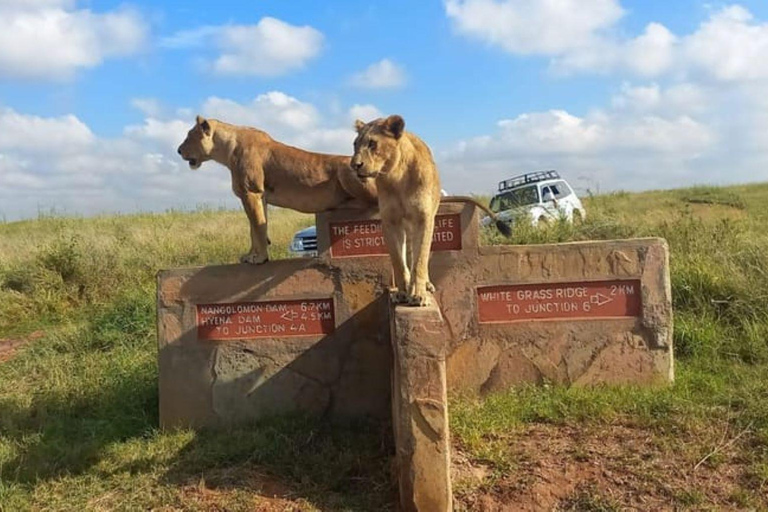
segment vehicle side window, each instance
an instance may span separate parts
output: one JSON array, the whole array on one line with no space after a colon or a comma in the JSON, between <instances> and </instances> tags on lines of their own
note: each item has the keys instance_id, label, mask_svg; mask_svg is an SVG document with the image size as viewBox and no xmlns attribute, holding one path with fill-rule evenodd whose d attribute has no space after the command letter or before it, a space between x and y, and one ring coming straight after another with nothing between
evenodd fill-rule
<instances>
[{"instance_id":1,"label":"vehicle side window","mask_svg":"<svg viewBox=\"0 0 768 512\"><path fill-rule=\"evenodd\" d=\"M542 187L542 202L547 202L556 199L556 190L551 184L550 186Z\"/></svg>"},{"instance_id":2,"label":"vehicle side window","mask_svg":"<svg viewBox=\"0 0 768 512\"><path fill-rule=\"evenodd\" d=\"M559 199L567 197L571 195L572 191L566 182L560 181L555 184L556 188L557 186L557 191L555 195L556 198Z\"/></svg>"}]
</instances>

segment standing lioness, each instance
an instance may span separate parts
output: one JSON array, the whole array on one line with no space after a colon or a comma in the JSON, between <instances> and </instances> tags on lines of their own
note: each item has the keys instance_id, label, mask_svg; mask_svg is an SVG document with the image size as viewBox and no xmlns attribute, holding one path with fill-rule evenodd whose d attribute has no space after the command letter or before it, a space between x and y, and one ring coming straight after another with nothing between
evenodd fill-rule
<instances>
[{"instance_id":1,"label":"standing lioness","mask_svg":"<svg viewBox=\"0 0 768 512\"><path fill-rule=\"evenodd\" d=\"M434 228L434 219L441 202L453 202L472 203L484 210L496 221L497 228L505 235L510 236L509 226L504 223L489 209L472 198L460 196L442 197L438 172L428 146L417 136L404 130L405 123L402 117L394 115L384 119L378 119L368 123L358 120L355 125L358 135L354 143L354 153L350 165L364 182L375 180L384 238L392 262L397 292L395 298L397 302L423 307L429 303L429 292L435 291L428 276L428 264Z\"/></svg>"},{"instance_id":2,"label":"standing lioness","mask_svg":"<svg viewBox=\"0 0 768 512\"><path fill-rule=\"evenodd\" d=\"M358 120L355 125L358 135L354 143L354 154L350 164L359 177L365 181L375 178L384 238L391 258L397 290L396 301L413 305L424 306L428 304L428 262L434 226L434 218L440 203L441 191L439 177L430 151L426 144L416 136L404 130L405 123L402 117L396 115L383 119L378 119L367 124Z\"/></svg>"},{"instance_id":3,"label":"standing lioness","mask_svg":"<svg viewBox=\"0 0 768 512\"><path fill-rule=\"evenodd\" d=\"M309 213L315 213L337 208L368 208L377 205L376 184L360 182L350 168L348 156L320 154L306 151L286 145L272 139L266 132L253 128L236 126L219 121L198 116L195 124L177 151L192 169L198 169L203 162L213 160L230 169L233 193L240 198L250 223L251 250L241 257L241 262L260 264L268 261L268 248L266 203Z\"/></svg>"}]
</instances>

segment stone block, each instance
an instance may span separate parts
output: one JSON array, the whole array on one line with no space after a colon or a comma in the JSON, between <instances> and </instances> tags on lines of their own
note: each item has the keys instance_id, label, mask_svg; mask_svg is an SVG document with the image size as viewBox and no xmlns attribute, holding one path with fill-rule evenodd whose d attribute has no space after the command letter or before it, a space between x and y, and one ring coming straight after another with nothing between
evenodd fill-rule
<instances>
[{"instance_id":1,"label":"stone block","mask_svg":"<svg viewBox=\"0 0 768 512\"><path fill-rule=\"evenodd\" d=\"M228 265L163 271L158 274L158 320L160 419L163 428L217 426L249 421L268 415L299 411L322 415L387 417L390 409L389 378L391 359L386 291L390 272L387 259L355 267L354 271L314 259L295 259L271 262L262 266Z\"/></svg>"},{"instance_id":2,"label":"stone block","mask_svg":"<svg viewBox=\"0 0 768 512\"><path fill-rule=\"evenodd\" d=\"M444 512L452 510L452 496L450 474L450 449L445 358L448 342L447 331L438 307L434 305L427 308L412 308L401 306L390 307L391 336L393 353L392 396L393 419L401 506L405 512Z\"/></svg>"}]
</instances>

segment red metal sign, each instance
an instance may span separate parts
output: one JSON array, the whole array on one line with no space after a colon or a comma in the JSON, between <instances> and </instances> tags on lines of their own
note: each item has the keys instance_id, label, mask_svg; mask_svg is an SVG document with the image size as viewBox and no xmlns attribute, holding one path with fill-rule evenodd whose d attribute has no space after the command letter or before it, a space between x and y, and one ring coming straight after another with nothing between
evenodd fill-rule
<instances>
[{"instance_id":1,"label":"red metal sign","mask_svg":"<svg viewBox=\"0 0 768 512\"><path fill-rule=\"evenodd\" d=\"M638 317L642 314L641 284L639 280L614 280L610 281L492 286L478 287L477 294L479 319L480 323L509 323L518 321L605 318Z\"/></svg>"},{"instance_id":2,"label":"red metal sign","mask_svg":"<svg viewBox=\"0 0 768 512\"><path fill-rule=\"evenodd\" d=\"M381 220L362 220L358 221L333 222L329 224L331 244L331 256L336 258L383 255L388 254L383 235ZM431 251L442 251L461 250L462 246L461 237L461 221L460 214L445 214L435 216L435 225Z\"/></svg>"},{"instance_id":3,"label":"red metal sign","mask_svg":"<svg viewBox=\"0 0 768 512\"><path fill-rule=\"evenodd\" d=\"M335 321L333 299L310 299L305 300L270 301L216 304L198 304L196 312L197 335L199 340L216 340L270 338L301 336L314 336L334 333Z\"/></svg>"}]
</instances>

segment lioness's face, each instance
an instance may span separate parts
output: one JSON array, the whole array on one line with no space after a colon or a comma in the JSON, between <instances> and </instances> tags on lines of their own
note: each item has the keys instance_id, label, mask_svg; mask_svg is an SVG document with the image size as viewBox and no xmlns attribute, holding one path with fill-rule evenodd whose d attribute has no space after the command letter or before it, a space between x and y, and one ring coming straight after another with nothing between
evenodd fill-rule
<instances>
[{"instance_id":1,"label":"lioness's face","mask_svg":"<svg viewBox=\"0 0 768 512\"><path fill-rule=\"evenodd\" d=\"M385 173L389 167L399 157L399 142L404 130L404 122L401 117L396 115L383 119L379 119L366 123L358 120L355 125L358 135L354 142L354 153L351 159L350 165L360 179L364 180L374 178L380 174Z\"/></svg>"},{"instance_id":2,"label":"lioness's face","mask_svg":"<svg viewBox=\"0 0 768 512\"><path fill-rule=\"evenodd\" d=\"M199 168L203 162L209 160L214 147L212 126L208 120L198 116L195 126L189 131L185 140L178 148L178 152L184 160L188 162L191 169L195 170Z\"/></svg>"}]
</instances>

